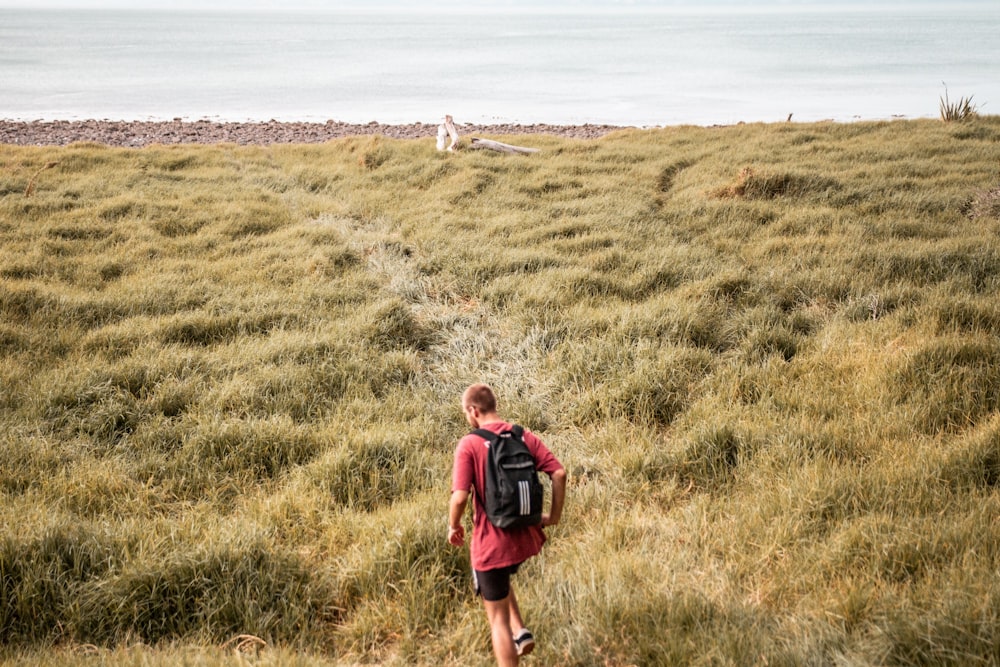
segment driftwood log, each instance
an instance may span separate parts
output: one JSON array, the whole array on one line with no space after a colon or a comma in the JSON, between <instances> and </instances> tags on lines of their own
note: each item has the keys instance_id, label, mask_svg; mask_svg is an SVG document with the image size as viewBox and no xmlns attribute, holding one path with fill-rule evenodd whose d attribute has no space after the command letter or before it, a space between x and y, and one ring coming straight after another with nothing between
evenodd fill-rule
<instances>
[{"instance_id":1,"label":"driftwood log","mask_svg":"<svg viewBox=\"0 0 1000 667\"><path fill-rule=\"evenodd\" d=\"M443 123L437 127L437 141L436 145L438 150L454 151L460 147L460 137L451 115L445 115ZM516 146L492 140L477 138L471 138L471 149L487 149L505 153L520 154L530 154L540 152L539 149Z\"/></svg>"},{"instance_id":2,"label":"driftwood log","mask_svg":"<svg viewBox=\"0 0 1000 667\"><path fill-rule=\"evenodd\" d=\"M525 154L538 153L540 149L516 146L492 140L477 138L471 138L471 149L487 149L506 153Z\"/></svg>"}]
</instances>

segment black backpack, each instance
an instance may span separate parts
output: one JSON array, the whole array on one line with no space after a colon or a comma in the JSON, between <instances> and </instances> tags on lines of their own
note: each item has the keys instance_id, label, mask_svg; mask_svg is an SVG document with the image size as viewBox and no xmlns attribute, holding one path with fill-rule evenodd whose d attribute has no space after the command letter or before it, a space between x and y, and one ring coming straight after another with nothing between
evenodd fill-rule
<instances>
[{"instance_id":1,"label":"black backpack","mask_svg":"<svg viewBox=\"0 0 1000 667\"><path fill-rule=\"evenodd\" d=\"M508 529L540 524L544 491L537 474L534 459L523 439L523 427L515 425L510 429L497 434L485 429L476 429L472 433L489 441L489 451L486 459L485 482L481 497L483 507L490 522L497 527Z\"/></svg>"}]
</instances>

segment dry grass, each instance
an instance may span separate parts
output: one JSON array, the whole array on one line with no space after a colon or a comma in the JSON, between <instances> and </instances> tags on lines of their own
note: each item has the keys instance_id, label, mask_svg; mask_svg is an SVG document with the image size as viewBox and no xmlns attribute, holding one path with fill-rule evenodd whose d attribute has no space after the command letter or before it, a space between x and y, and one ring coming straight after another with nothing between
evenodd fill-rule
<instances>
[{"instance_id":1,"label":"dry grass","mask_svg":"<svg viewBox=\"0 0 1000 667\"><path fill-rule=\"evenodd\" d=\"M755 125L627 131L589 142L537 136L500 138L544 149L531 156L436 151L432 142L359 137L318 146L109 148L89 143L59 149L0 146L0 459L0 490L7 518L0 536L0 656L5 664L390 664L491 664L485 621L469 590L467 553L447 547L443 529L453 444L465 429L456 401L466 383L483 379L499 388L504 413L541 433L571 471L570 503L545 552L517 577L543 664L996 664L999 452L1000 218L993 207L1000 140L998 119L980 115L960 125L931 122Z\"/></svg>"},{"instance_id":2,"label":"dry grass","mask_svg":"<svg viewBox=\"0 0 1000 667\"><path fill-rule=\"evenodd\" d=\"M976 221L980 219L1000 219L1000 186L977 192L969 202L966 209L967 214L972 220Z\"/></svg>"}]
</instances>

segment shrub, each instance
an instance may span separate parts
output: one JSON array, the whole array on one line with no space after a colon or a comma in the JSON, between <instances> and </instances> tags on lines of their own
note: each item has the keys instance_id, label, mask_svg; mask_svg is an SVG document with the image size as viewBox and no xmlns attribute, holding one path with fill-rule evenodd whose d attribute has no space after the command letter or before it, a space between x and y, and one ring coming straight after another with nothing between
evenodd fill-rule
<instances>
[{"instance_id":1,"label":"shrub","mask_svg":"<svg viewBox=\"0 0 1000 667\"><path fill-rule=\"evenodd\" d=\"M977 108L972 103L973 96L959 98L954 102L949 99L947 88L945 86L945 94L941 96L939 104L940 116L943 121L948 122L962 122L967 121L977 116Z\"/></svg>"}]
</instances>

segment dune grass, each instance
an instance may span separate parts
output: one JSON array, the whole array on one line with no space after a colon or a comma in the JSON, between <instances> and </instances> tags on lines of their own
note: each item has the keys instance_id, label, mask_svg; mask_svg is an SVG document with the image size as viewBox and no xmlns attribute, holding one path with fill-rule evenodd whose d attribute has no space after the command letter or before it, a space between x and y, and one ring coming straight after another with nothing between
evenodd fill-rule
<instances>
[{"instance_id":1,"label":"dune grass","mask_svg":"<svg viewBox=\"0 0 1000 667\"><path fill-rule=\"evenodd\" d=\"M434 151L434 142L363 137L314 146L111 148L91 143L52 148L0 147L0 490L6 519L0 532L0 660L10 665L491 664L485 619L470 590L467 553L447 547L444 531L453 445L466 429L456 403L466 383L483 380L498 388L503 413L540 433L570 471L569 504L545 551L518 575L522 606L539 641L534 662L553 665L720 664L996 665L1000 659L1000 490L1000 216L997 211L1000 118L980 115L959 124L919 121L630 130L587 141L536 136L500 138L543 149L533 156Z\"/></svg>"},{"instance_id":2,"label":"dune grass","mask_svg":"<svg viewBox=\"0 0 1000 667\"><path fill-rule=\"evenodd\" d=\"M940 99L939 107L941 119L946 122L962 122L975 117L977 113L977 107L972 102L973 96L961 97L956 101L951 101L948 95L947 88L945 85L945 93Z\"/></svg>"}]
</instances>

